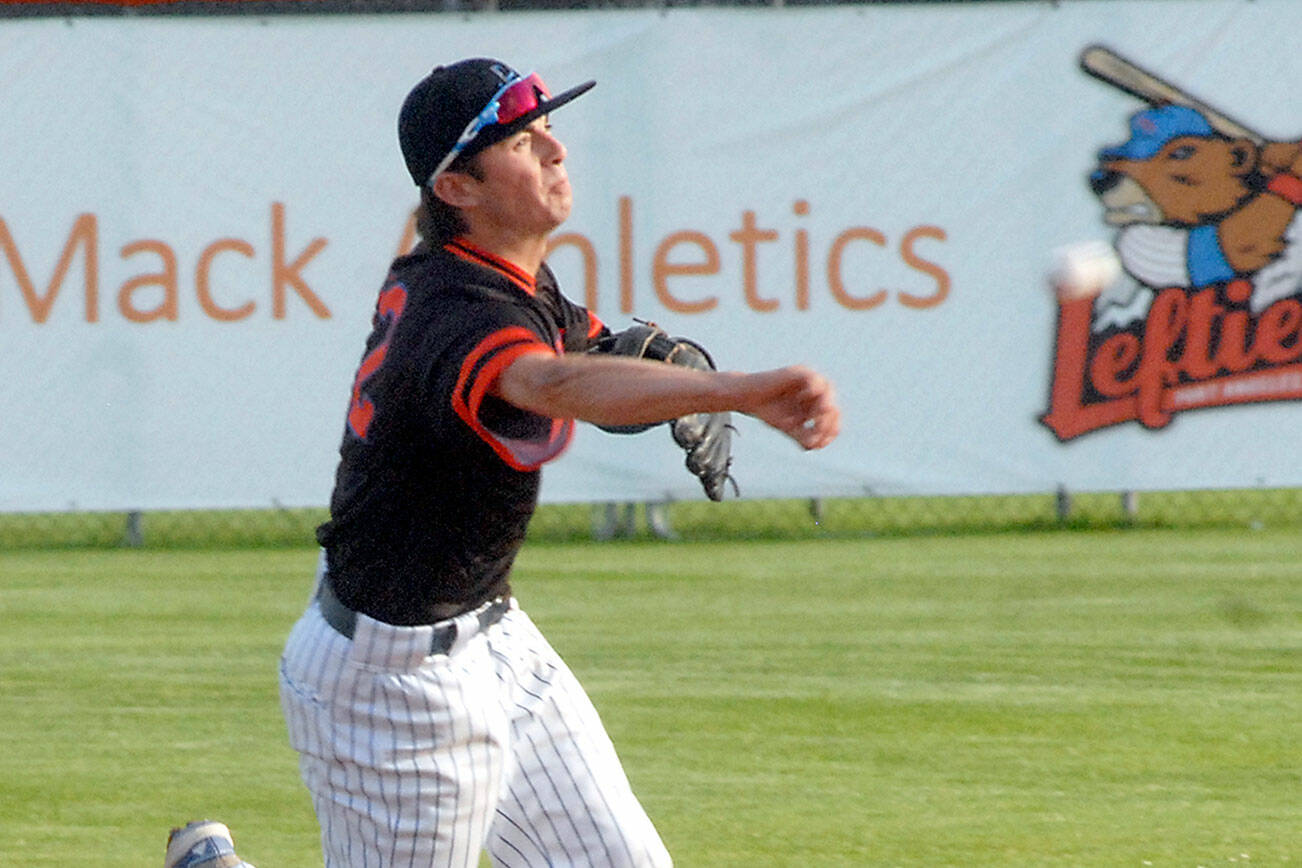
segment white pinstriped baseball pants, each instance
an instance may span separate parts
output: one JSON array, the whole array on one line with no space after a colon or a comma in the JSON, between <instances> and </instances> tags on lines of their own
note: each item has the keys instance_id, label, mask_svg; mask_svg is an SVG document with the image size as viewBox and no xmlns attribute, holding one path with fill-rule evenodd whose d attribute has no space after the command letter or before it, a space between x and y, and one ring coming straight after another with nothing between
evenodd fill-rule
<instances>
[{"instance_id":1,"label":"white pinstriped baseball pants","mask_svg":"<svg viewBox=\"0 0 1302 868\"><path fill-rule=\"evenodd\" d=\"M347 639L325 623L314 601L290 633L281 662L280 690L292 746L300 753L300 767L321 826L326 868L476 868L483 849L500 868L528 866L669 866L672 862L657 833L633 793L599 717L577 680L524 612L516 606L487 631L460 634L449 654L429 656L432 627L396 627L359 615L353 640Z\"/></svg>"}]
</instances>

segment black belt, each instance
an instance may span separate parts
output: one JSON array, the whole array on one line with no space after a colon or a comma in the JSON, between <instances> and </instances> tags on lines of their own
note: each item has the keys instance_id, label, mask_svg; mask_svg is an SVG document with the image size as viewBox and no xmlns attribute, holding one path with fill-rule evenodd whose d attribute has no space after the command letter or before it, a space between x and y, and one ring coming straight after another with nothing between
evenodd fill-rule
<instances>
[{"instance_id":1,"label":"black belt","mask_svg":"<svg viewBox=\"0 0 1302 868\"><path fill-rule=\"evenodd\" d=\"M339 601L330 586L328 579L323 578L318 589L317 600L323 619L337 632L350 640L354 637L358 613ZM483 604L472 612L477 616L479 629L483 630L501 620L510 608L510 600L506 597L498 597ZM457 625L452 619L434 624L429 654L448 654L457 637Z\"/></svg>"}]
</instances>

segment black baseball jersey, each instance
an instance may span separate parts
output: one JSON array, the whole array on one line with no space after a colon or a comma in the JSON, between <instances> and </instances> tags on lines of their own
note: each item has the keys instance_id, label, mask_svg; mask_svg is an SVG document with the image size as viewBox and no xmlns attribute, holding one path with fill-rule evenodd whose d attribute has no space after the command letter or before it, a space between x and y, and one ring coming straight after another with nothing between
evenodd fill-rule
<instances>
[{"instance_id":1,"label":"black baseball jersey","mask_svg":"<svg viewBox=\"0 0 1302 868\"><path fill-rule=\"evenodd\" d=\"M330 582L344 604L385 622L401 625L429 623L445 616L450 605L470 605L510 591L507 577L537 503L541 465L563 451L573 433L573 420L544 418L514 407L486 393L497 375L521 354L583 351L606 331L599 318L562 296L546 264L535 277L459 238L435 249L422 243L412 254L396 259L378 299L371 333L353 386L328 521L318 528L317 538L327 553Z\"/></svg>"}]
</instances>

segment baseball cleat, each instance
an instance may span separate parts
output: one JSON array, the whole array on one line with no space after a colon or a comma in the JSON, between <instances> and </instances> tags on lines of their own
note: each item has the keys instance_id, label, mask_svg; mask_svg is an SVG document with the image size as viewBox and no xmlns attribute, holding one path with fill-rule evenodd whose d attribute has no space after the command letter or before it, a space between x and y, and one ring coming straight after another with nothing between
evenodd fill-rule
<instances>
[{"instance_id":1,"label":"baseball cleat","mask_svg":"<svg viewBox=\"0 0 1302 868\"><path fill-rule=\"evenodd\" d=\"M171 829L168 840L164 868L255 868L236 854L229 828L220 822L204 820L189 822L185 827Z\"/></svg>"}]
</instances>

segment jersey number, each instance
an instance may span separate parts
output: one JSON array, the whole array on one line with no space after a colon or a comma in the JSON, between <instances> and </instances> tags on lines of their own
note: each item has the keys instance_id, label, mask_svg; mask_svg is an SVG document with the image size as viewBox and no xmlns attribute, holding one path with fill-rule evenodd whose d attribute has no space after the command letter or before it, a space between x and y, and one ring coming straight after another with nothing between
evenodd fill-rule
<instances>
[{"instance_id":1,"label":"jersey number","mask_svg":"<svg viewBox=\"0 0 1302 868\"><path fill-rule=\"evenodd\" d=\"M408 292L399 284L385 289L379 297L375 318L377 331L383 323L384 332L382 341L364 357L355 378L348 417L349 428L356 437L365 439L375 411L375 406L363 390L363 385L383 364L393 334L405 308Z\"/></svg>"}]
</instances>

